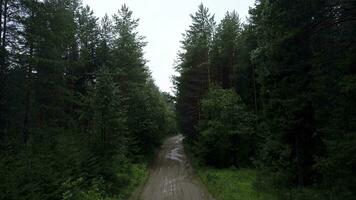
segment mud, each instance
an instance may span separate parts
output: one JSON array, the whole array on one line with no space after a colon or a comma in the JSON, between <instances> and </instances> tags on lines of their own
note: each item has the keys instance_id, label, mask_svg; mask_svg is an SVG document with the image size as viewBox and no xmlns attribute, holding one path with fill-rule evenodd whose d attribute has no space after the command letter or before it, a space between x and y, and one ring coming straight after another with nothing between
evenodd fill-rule
<instances>
[{"instance_id":1,"label":"mud","mask_svg":"<svg viewBox=\"0 0 356 200\"><path fill-rule=\"evenodd\" d=\"M148 181L141 191L137 195L139 200L213 200L213 199L206 189L198 180L194 175L183 148L182 142L184 137L180 135L178 136L172 137L166 140L157 156L156 160Z\"/></svg>"}]
</instances>

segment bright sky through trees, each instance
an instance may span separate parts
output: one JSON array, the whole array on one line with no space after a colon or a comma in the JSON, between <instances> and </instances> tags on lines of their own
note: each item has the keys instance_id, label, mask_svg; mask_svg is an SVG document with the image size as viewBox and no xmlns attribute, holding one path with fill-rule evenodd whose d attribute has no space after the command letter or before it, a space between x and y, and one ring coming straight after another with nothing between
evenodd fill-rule
<instances>
[{"instance_id":1,"label":"bright sky through trees","mask_svg":"<svg viewBox=\"0 0 356 200\"><path fill-rule=\"evenodd\" d=\"M225 14L227 10L231 11L236 10L244 22L250 6L253 6L254 0L173 0L148 0L150 1L136 0L83 0L83 3L89 5L98 17L102 17L106 13L110 15L114 13L125 3L133 12L135 18L140 18L139 33L146 37L148 44L145 50L145 58L149 60L148 65L152 72L153 77L162 91L170 92L172 85L170 78L175 72L173 68L177 53L179 49L182 38L182 34L187 29L191 22L190 14L195 12L199 4L202 3L210 9L211 13L215 14L216 21L220 21Z\"/></svg>"}]
</instances>

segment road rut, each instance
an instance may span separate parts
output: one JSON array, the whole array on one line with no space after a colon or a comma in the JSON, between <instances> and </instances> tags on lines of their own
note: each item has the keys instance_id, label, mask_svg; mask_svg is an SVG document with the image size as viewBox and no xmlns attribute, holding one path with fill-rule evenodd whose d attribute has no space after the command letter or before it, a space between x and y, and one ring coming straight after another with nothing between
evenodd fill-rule
<instances>
[{"instance_id":1,"label":"road rut","mask_svg":"<svg viewBox=\"0 0 356 200\"><path fill-rule=\"evenodd\" d=\"M138 196L140 200L213 200L213 199L206 189L197 179L194 175L190 164L187 158L182 145L183 137L181 134L167 139L164 143L157 157L148 181Z\"/></svg>"}]
</instances>

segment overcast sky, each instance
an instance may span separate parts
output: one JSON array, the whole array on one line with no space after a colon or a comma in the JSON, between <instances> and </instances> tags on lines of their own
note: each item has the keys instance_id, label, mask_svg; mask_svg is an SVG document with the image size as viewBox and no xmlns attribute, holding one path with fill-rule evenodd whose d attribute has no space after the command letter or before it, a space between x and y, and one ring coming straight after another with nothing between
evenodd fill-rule
<instances>
[{"instance_id":1,"label":"overcast sky","mask_svg":"<svg viewBox=\"0 0 356 200\"><path fill-rule=\"evenodd\" d=\"M83 3L89 5L94 11L97 17L102 17L106 13L110 15L114 13L125 3L133 12L134 17L140 19L139 31L141 35L146 37L147 46L145 49L145 58L149 61L148 65L152 73L152 75L156 83L162 91L171 92L172 83L170 77L175 73L173 67L176 56L180 46L180 42L182 39L182 35L191 23L190 14L195 13L200 3L202 3L209 8L211 13L215 14L216 21L220 21L227 11L236 10L243 21L247 17L249 7L253 6L255 0L83 0Z\"/></svg>"}]
</instances>

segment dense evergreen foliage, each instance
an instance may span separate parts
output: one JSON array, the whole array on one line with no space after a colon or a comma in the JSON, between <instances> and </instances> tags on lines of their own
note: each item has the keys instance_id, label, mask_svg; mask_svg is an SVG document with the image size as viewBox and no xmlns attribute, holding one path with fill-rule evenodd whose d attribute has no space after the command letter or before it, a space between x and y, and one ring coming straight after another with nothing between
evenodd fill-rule
<instances>
[{"instance_id":1,"label":"dense evergreen foliage","mask_svg":"<svg viewBox=\"0 0 356 200\"><path fill-rule=\"evenodd\" d=\"M156 149L167 134L175 134L178 127L185 136L187 149L202 165L223 168L232 167L225 173L230 177L239 169L244 168L245 173L256 179L254 185L250 179L247 191L253 190L252 185L263 194L276 194L281 199L314 199L349 200L356 198L356 5L355 0L308 0L298 1L274 0L257 0L246 23L242 24L236 11L228 12L218 24L208 9L201 4L197 12L191 15L192 23L184 35L176 69L180 76L174 77L176 97L163 93L156 87L147 67L143 52L146 42L137 30L139 22L127 6L123 5L116 14L100 19L94 16L93 11L78 0L0 0L0 199L12 200L33 199L55 200L100 199L125 199L145 174L143 168L151 159ZM206 174L207 181L222 179ZM231 191L234 185L224 189Z\"/></svg>"},{"instance_id":2,"label":"dense evergreen foliage","mask_svg":"<svg viewBox=\"0 0 356 200\"><path fill-rule=\"evenodd\" d=\"M257 0L254 7L250 9L250 16L247 23L241 24L235 12L227 13L225 17L217 26L207 8L202 5L192 17L193 22L187 31L183 40L177 70L181 75L175 78L177 100L177 110L180 128L187 138L187 144L193 152L203 163L217 167L224 167L233 165L237 167L255 167L259 170L258 180L255 185L262 189L277 189L282 199L352 199L356 197L355 180L356 126L355 116L356 98L355 66L356 50L355 36L356 24L356 1L311 1Z\"/></svg>"},{"instance_id":3,"label":"dense evergreen foliage","mask_svg":"<svg viewBox=\"0 0 356 200\"><path fill-rule=\"evenodd\" d=\"M172 102L169 95L163 95L154 84L143 56L144 39L137 33L138 20L133 18L132 13L125 5L112 17L106 16L100 20L94 16L90 8L83 6L79 0L1 0L0 5L1 26L0 117L0 199L14 200L29 199L122 199L127 198L129 188L132 188L141 166L149 161L155 150L168 132L174 133L175 123Z\"/></svg>"},{"instance_id":4,"label":"dense evergreen foliage","mask_svg":"<svg viewBox=\"0 0 356 200\"><path fill-rule=\"evenodd\" d=\"M225 90L216 87L212 87L206 96L202 101L202 112L203 114L199 125L200 137L198 143L203 156L207 163L221 167L228 167L235 164L242 166L247 166L250 164L254 149L255 141L253 126L254 117L247 109L239 96L232 90Z\"/></svg>"}]
</instances>

